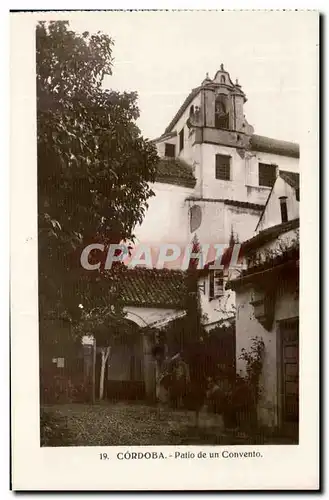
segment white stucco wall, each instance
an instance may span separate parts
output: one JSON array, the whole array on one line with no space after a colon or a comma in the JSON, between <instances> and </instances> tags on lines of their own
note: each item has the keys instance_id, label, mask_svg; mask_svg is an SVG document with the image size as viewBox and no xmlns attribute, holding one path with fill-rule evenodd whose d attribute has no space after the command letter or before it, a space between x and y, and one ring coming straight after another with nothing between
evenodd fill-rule
<instances>
[{"instance_id":1,"label":"white stucco wall","mask_svg":"<svg viewBox=\"0 0 329 500\"><path fill-rule=\"evenodd\" d=\"M259 186L258 177L258 163L274 164L277 165L279 170L284 170L292 172L299 172L299 163L298 159L281 156L267 153L247 152L244 158L241 158L236 149L231 147L212 144L202 144L203 180L203 187L202 191L205 198L225 198L251 202L252 203L265 204L271 188ZM215 176L215 162L216 154L221 154L231 156L231 181L218 180Z\"/></svg>"},{"instance_id":2,"label":"white stucco wall","mask_svg":"<svg viewBox=\"0 0 329 500\"><path fill-rule=\"evenodd\" d=\"M248 208L249 209L227 205L225 205L226 210L225 213L225 231L226 235L230 236L233 229L234 237L241 243L246 240L252 237L258 222L261 211Z\"/></svg>"},{"instance_id":3,"label":"white stucco wall","mask_svg":"<svg viewBox=\"0 0 329 500\"><path fill-rule=\"evenodd\" d=\"M210 291L209 275L206 275L199 279L200 295L200 299L202 311L206 316L206 320L204 321L204 325L210 328L216 326L216 323L220 322L227 318L231 318L235 313L235 293L231 290L225 291L222 297L210 299L209 295Z\"/></svg>"},{"instance_id":4,"label":"white stucco wall","mask_svg":"<svg viewBox=\"0 0 329 500\"><path fill-rule=\"evenodd\" d=\"M175 136L173 137L164 138L163 140L162 140L156 143L156 146L158 154L160 157L164 157L165 155L165 144L171 144L175 145L175 151L177 156L178 149L177 148L177 137Z\"/></svg>"},{"instance_id":5,"label":"white stucco wall","mask_svg":"<svg viewBox=\"0 0 329 500\"><path fill-rule=\"evenodd\" d=\"M196 201L187 201L188 208L196 205L200 207L202 215L201 224L193 233L189 232L191 241L196 234L200 244L212 244L216 243L225 244L229 242L229 236L227 237L225 229L225 215L226 207L223 202L211 202L200 200Z\"/></svg>"},{"instance_id":6,"label":"white stucco wall","mask_svg":"<svg viewBox=\"0 0 329 500\"><path fill-rule=\"evenodd\" d=\"M200 243L216 244L229 244L232 232L236 240L242 242L253 236L261 213L259 210L229 205L219 201L219 202L199 200L187 201L189 208L196 204L201 208L202 216L201 226L195 230L191 235L192 239L196 234Z\"/></svg>"},{"instance_id":7,"label":"white stucco wall","mask_svg":"<svg viewBox=\"0 0 329 500\"><path fill-rule=\"evenodd\" d=\"M142 224L136 227L135 231L136 239L136 243L147 243L154 244L163 243L186 244L189 237L188 214L188 207L185 200L193 194L193 189L169 184L159 183L155 183L152 188L156 195L148 201L149 206Z\"/></svg>"},{"instance_id":8,"label":"white stucco wall","mask_svg":"<svg viewBox=\"0 0 329 500\"><path fill-rule=\"evenodd\" d=\"M299 315L299 302L296 294L296 290L293 286L289 289L287 288L279 292L276 300L274 321L271 330L268 331L255 319L253 306L250 303L253 291L253 287L246 287L237 291L236 296L236 308L237 312L236 319L236 360L237 372L245 373L245 361L239 359L242 348L249 350L252 342L252 338L257 336L263 339L265 347L263 370L260 382L262 389L262 394L259 406L259 418L262 424L272 427L278 425L278 407L279 403L278 398L278 369L280 361L278 357L278 322L284 319L293 318Z\"/></svg>"},{"instance_id":9,"label":"white stucco wall","mask_svg":"<svg viewBox=\"0 0 329 500\"><path fill-rule=\"evenodd\" d=\"M280 281L281 286L276 291L276 300L275 305L274 320L270 331L266 330L259 321L255 318L253 305L250 303L254 294L257 292L253 285L245 285L236 290L236 360L237 372L245 372L245 362L239 359L242 347L249 351L252 342L252 338L257 336L263 339L265 346L265 351L263 371L260 383L263 389L263 393L259 406L259 419L264 425L273 426L278 425L278 397L277 390L279 358L278 357L278 322L284 319L293 318L299 315L299 301L297 287L297 283L289 282L284 282ZM289 246L292 242L296 240L297 230L292 230L279 236L276 240L268 242L259 249L259 253L264 256L269 252L276 252L280 245ZM267 279L271 280L271 275L269 274Z\"/></svg>"},{"instance_id":10,"label":"white stucco wall","mask_svg":"<svg viewBox=\"0 0 329 500\"><path fill-rule=\"evenodd\" d=\"M177 132L176 143L176 155L184 160L188 163L192 165L195 160L195 154L193 146L194 140L194 134L190 133L190 129L185 125L190 115L190 111L192 104L195 108L197 106L201 109L201 91L198 94L189 105L180 118L174 126L172 130ZM184 127L184 148L179 152L179 133Z\"/></svg>"},{"instance_id":11,"label":"white stucco wall","mask_svg":"<svg viewBox=\"0 0 329 500\"><path fill-rule=\"evenodd\" d=\"M292 220L299 217L299 201L296 200L296 193L294 189L280 177L278 177L272 191L263 215L258 226L257 230L260 231L272 226L282 223L281 215L280 202L279 198L282 196L287 196L287 204L288 220Z\"/></svg>"},{"instance_id":12,"label":"white stucco wall","mask_svg":"<svg viewBox=\"0 0 329 500\"><path fill-rule=\"evenodd\" d=\"M278 166L279 170L285 170L290 172L294 172L299 173L299 158L294 158L286 156L271 153L254 151L256 152L251 152L252 159L250 164L258 165L258 162L268 164L274 164ZM258 178L258 168L257 170L257 180Z\"/></svg>"},{"instance_id":13,"label":"white stucco wall","mask_svg":"<svg viewBox=\"0 0 329 500\"><path fill-rule=\"evenodd\" d=\"M246 158L241 158L236 149L231 147L214 144L202 144L202 150L203 172L203 196L206 198L216 198L231 199L251 202L249 203L265 204L271 188L258 186L258 163L257 166L257 172L248 168L248 162ZM219 154L231 156L231 179L227 181L216 179L215 172L216 158L216 154Z\"/></svg>"}]
</instances>

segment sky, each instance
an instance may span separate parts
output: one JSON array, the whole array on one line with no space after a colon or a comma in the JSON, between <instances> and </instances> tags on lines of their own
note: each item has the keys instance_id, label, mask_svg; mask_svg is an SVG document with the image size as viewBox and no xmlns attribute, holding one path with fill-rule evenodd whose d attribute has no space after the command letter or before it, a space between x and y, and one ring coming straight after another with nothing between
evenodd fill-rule
<instances>
[{"instance_id":1,"label":"sky","mask_svg":"<svg viewBox=\"0 0 329 500\"><path fill-rule=\"evenodd\" d=\"M305 92L303 85L303 73L310 70L308 56L314 49L314 18L307 12L197 11L141 12L105 12L76 15L70 22L71 28L80 32L87 30L91 32L102 31L110 35L115 43L113 50L114 61L113 75L105 79L104 86L117 90L132 90L138 92L138 101L141 114L138 124L144 136L151 139L161 135L192 88L200 85L207 72L212 79L222 63L234 82L237 77L248 99L245 105L245 116L257 134L289 141L300 142L303 119L303 96Z\"/></svg>"}]
</instances>

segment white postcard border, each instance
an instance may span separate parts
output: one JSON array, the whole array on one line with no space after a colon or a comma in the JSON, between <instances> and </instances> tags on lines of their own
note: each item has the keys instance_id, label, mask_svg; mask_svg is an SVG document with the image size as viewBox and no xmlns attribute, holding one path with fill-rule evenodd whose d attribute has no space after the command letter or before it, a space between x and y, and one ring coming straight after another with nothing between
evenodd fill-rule
<instances>
[{"instance_id":1,"label":"white postcard border","mask_svg":"<svg viewBox=\"0 0 329 500\"><path fill-rule=\"evenodd\" d=\"M301 390L300 444L296 446L258 446L228 447L235 451L259 450L264 457L260 459L211 459L119 460L115 457L119 451L134 451L128 447L40 448L39 427L39 391L37 264L36 167L35 53L34 28L36 21L42 18L69 18L80 15L97 16L105 13L14 14L11 18L11 263L12 435L13 485L14 490L162 490L315 489L318 484L318 478L319 338L319 283L318 264L319 220L318 97L318 38L317 13L294 13L305 17L305 23L309 23L309 53L301 55L305 65L305 79L300 83L301 102L304 107L305 134L301 147L300 169L301 175L301 279L300 288ZM133 447L139 451L160 451L166 454L174 452L172 447ZM205 446L173 447L195 453L216 448ZM100 461L99 454L105 451L110 455L110 461ZM290 19L282 17L282 22L294 22ZM281 16L294 15L287 12ZM227 447L218 446L219 451Z\"/></svg>"}]
</instances>

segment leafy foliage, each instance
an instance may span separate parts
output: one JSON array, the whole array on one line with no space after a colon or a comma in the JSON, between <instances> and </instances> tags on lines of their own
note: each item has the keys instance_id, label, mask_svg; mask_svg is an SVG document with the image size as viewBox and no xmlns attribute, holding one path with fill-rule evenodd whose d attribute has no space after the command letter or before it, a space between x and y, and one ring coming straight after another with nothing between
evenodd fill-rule
<instances>
[{"instance_id":1,"label":"leafy foliage","mask_svg":"<svg viewBox=\"0 0 329 500\"><path fill-rule=\"evenodd\" d=\"M269 266L274 266L288 261L289 260L299 260L299 229L297 229L292 236L288 236L284 235L280 237L273 243L267 247L263 247L250 252L247 256L247 260L248 268L244 274L248 274L248 270L256 267L259 268L265 268Z\"/></svg>"},{"instance_id":2,"label":"leafy foliage","mask_svg":"<svg viewBox=\"0 0 329 500\"><path fill-rule=\"evenodd\" d=\"M149 184L154 178L158 159L154 146L142 137L135 121L139 114L136 92L115 92L102 87L104 76L112 73L113 59L112 55L113 41L109 36L101 33L91 34L85 32L81 35L70 30L68 22L57 21L48 23L40 22L36 29L38 184L39 268L40 318L64 318L69 322L80 319L82 311L86 314L95 308L108 306L115 297L111 293L121 267L112 272L85 271L80 264L80 257L83 247L93 242L108 244L134 238L133 231L136 224L141 222L147 208L147 201L153 194ZM95 253L89 258L98 262L107 254ZM81 303L84 309L77 307Z\"/></svg>"},{"instance_id":3,"label":"leafy foliage","mask_svg":"<svg viewBox=\"0 0 329 500\"><path fill-rule=\"evenodd\" d=\"M57 446L67 446L73 444L73 436L67 424L67 420L64 416L53 411L46 411L41 408L40 419L40 439L42 447Z\"/></svg>"},{"instance_id":4,"label":"leafy foliage","mask_svg":"<svg viewBox=\"0 0 329 500\"><path fill-rule=\"evenodd\" d=\"M251 344L249 350L241 349L240 359L246 361L246 380L251 388L253 389L253 393L256 401L258 400L260 394L260 390L259 381L261 375L263 364L263 360L265 347L263 339L256 336L251 339Z\"/></svg>"}]
</instances>

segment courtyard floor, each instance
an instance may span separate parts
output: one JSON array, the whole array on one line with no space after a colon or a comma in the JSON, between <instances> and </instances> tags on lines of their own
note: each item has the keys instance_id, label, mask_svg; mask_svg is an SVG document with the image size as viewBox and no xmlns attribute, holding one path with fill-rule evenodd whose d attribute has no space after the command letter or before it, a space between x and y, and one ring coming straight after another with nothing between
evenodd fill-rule
<instances>
[{"instance_id":1,"label":"courtyard floor","mask_svg":"<svg viewBox=\"0 0 329 500\"><path fill-rule=\"evenodd\" d=\"M231 431L225 430L220 416L213 416L201 412L198 428L195 427L195 413L162 409L159 420L156 406L130 403L109 403L105 402L94 405L80 404L65 404L42 407L46 414L53 415L60 418L61 424L70 435L70 440L66 440L64 431L63 438L57 446L109 446L164 445L177 445L220 444L224 445L245 444L292 444L291 440L268 437L261 433L250 435L237 431Z\"/></svg>"}]
</instances>

